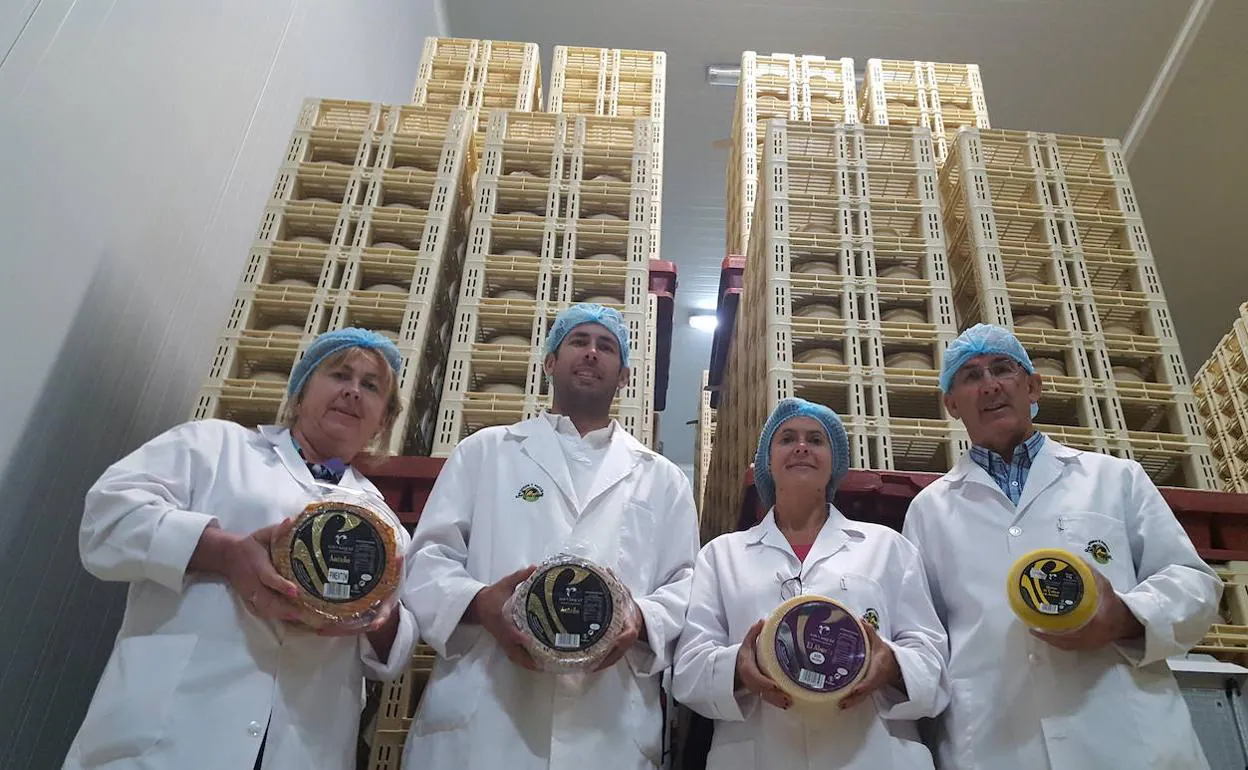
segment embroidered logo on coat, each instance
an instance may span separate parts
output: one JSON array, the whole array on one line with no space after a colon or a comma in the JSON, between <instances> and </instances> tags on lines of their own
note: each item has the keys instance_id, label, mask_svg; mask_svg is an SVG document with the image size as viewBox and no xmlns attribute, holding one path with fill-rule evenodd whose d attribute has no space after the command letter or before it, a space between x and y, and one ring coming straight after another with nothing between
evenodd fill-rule
<instances>
[{"instance_id":1,"label":"embroidered logo on coat","mask_svg":"<svg viewBox=\"0 0 1248 770\"><path fill-rule=\"evenodd\" d=\"M872 608L868 608L864 614L863 618L864 622L868 623L877 631L879 630L880 626L878 613L876 609Z\"/></svg>"},{"instance_id":2,"label":"embroidered logo on coat","mask_svg":"<svg viewBox=\"0 0 1248 770\"><path fill-rule=\"evenodd\" d=\"M1084 551L1091 555L1094 560L1099 564L1104 565L1108 564L1112 559L1112 555L1107 545L1104 541L1098 539L1090 541Z\"/></svg>"},{"instance_id":3,"label":"embroidered logo on coat","mask_svg":"<svg viewBox=\"0 0 1248 770\"><path fill-rule=\"evenodd\" d=\"M519 491L516 497L530 503L535 502L544 496L544 490L539 486L535 484L525 484Z\"/></svg>"}]
</instances>

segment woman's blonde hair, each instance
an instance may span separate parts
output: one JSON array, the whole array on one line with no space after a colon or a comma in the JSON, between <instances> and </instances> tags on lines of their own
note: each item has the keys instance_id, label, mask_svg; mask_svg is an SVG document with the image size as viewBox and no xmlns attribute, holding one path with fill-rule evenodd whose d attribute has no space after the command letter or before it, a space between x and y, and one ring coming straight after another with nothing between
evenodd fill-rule
<instances>
[{"instance_id":1,"label":"woman's blonde hair","mask_svg":"<svg viewBox=\"0 0 1248 770\"><path fill-rule=\"evenodd\" d=\"M358 347L350 347L327 356L309 376L308 380L318 372L327 369L333 369L361 356L369 356L380 364L383 380L383 387L387 392L385 412L382 421L382 428L369 444L352 461L352 465L375 465L388 459L394 454L390 451L392 433L403 406L398 391L398 377L381 354L374 350ZM279 418L280 424L292 430L297 422L297 405L302 401L303 389L292 398L288 399Z\"/></svg>"}]
</instances>

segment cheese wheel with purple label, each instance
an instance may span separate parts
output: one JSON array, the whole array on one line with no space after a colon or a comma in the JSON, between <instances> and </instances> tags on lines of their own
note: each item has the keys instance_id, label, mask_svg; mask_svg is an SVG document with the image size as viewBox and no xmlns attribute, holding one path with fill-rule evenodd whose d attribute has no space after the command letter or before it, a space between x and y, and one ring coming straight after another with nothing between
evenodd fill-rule
<instances>
[{"instance_id":1,"label":"cheese wheel with purple label","mask_svg":"<svg viewBox=\"0 0 1248 770\"><path fill-rule=\"evenodd\" d=\"M778 607L767 620L758 639L757 656L761 670L800 706L828 706L837 704L866 674L869 651L868 637L861 623L847 607L832 599L815 595L801 595L788 600Z\"/></svg>"}]
</instances>

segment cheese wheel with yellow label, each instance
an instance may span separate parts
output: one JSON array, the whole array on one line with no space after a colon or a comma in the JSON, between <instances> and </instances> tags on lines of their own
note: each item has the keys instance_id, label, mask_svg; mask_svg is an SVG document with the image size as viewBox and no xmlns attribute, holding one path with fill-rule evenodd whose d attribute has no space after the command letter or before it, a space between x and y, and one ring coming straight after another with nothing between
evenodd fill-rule
<instances>
[{"instance_id":1,"label":"cheese wheel with yellow label","mask_svg":"<svg viewBox=\"0 0 1248 770\"><path fill-rule=\"evenodd\" d=\"M757 657L761 670L800 706L827 706L836 704L865 676L869 654L868 636L860 621L847 607L832 599L815 595L801 595L788 600L779 606L766 621L757 641Z\"/></svg>"},{"instance_id":2,"label":"cheese wheel with yellow label","mask_svg":"<svg viewBox=\"0 0 1248 770\"><path fill-rule=\"evenodd\" d=\"M628 591L609 571L584 558L565 554L545 561L518 587L505 608L527 640L526 647L534 660L544 671L565 672L592 670L607 656L622 630L628 614L635 611Z\"/></svg>"},{"instance_id":3,"label":"cheese wheel with yellow label","mask_svg":"<svg viewBox=\"0 0 1248 770\"><path fill-rule=\"evenodd\" d=\"M277 572L300 588L300 596L294 600L299 608L299 621L312 628L335 627L366 627L375 617L376 611L398 588L401 578L397 520L382 510L382 505L362 498L357 502L332 499L307 505L288 532L273 541L270 548L271 558Z\"/></svg>"},{"instance_id":4,"label":"cheese wheel with yellow label","mask_svg":"<svg viewBox=\"0 0 1248 770\"><path fill-rule=\"evenodd\" d=\"M1079 557L1062 549L1049 548L1033 551L1018 559L1010 570L1007 583L1007 595L1012 610L1027 626L1041 631L1058 633L1076 630L1086 624L1096 613L1099 603L1099 592L1091 567Z\"/></svg>"}]
</instances>

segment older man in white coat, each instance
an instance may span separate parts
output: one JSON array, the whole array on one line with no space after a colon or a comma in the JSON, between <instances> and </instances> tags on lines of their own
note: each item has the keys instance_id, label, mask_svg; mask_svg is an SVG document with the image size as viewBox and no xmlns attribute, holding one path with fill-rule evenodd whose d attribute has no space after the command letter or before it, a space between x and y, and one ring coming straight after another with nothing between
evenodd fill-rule
<instances>
[{"instance_id":1,"label":"older man in white coat","mask_svg":"<svg viewBox=\"0 0 1248 770\"><path fill-rule=\"evenodd\" d=\"M696 517L688 478L672 463L640 444L609 416L612 399L628 377L628 331L618 311L584 303L561 313L548 336L545 370L553 389L552 409L515 425L483 429L463 440L448 459L424 509L410 548L407 597L426 641L440 654L405 747L404 767L417 770L627 770L654 767L661 759L660 675L669 663L685 617L693 562L698 548ZM503 612L504 602L538 562L568 548L613 571L633 595L637 608L612 652L594 672L565 675L538 672L514 623Z\"/></svg>"},{"instance_id":2,"label":"older man in white coat","mask_svg":"<svg viewBox=\"0 0 1248 770\"><path fill-rule=\"evenodd\" d=\"M980 324L967 330L948 348L940 381L948 411L963 422L974 446L949 473L919 493L909 509L903 531L923 555L935 605L949 632L951 703L938 726L938 754L943 770L1155 769L1192 770L1208 767L1166 657L1184 653L1200 639L1214 618L1222 588L1138 463L1065 447L1033 428L1042 383L1020 341L1004 328ZM1018 557L1043 547L1059 547L1083 556L1089 562L1103 597L1095 616L1079 630L1057 635L1030 630L1010 612L1005 589L1007 572Z\"/></svg>"}]
</instances>

